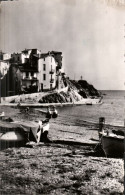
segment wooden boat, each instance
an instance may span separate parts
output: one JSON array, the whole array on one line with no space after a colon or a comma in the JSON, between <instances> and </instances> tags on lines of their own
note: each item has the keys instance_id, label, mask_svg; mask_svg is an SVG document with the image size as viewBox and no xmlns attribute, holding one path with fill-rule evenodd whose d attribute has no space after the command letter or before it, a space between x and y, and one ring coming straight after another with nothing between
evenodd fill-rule
<instances>
[{"instance_id":1,"label":"wooden boat","mask_svg":"<svg viewBox=\"0 0 125 195\"><path fill-rule=\"evenodd\" d=\"M43 138L43 136L46 131L48 133L50 125L49 124L49 119L44 119L46 120L40 121L37 123L39 124L38 128L30 129L29 138L28 136L29 141L34 141L38 143L42 140L43 142L42 136Z\"/></svg>"},{"instance_id":2,"label":"wooden boat","mask_svg":"<svg viewBox=\"0 0 125 195\"><path fill-rule=\"evenodd\" d=\"M84 104L88 105L92 105L92 102L87 102Z\"/></svg>"},{"instance_id":3,"label":"wooden boat","mask_svg":"<svg viewBox=\"0 0 125 195\"><path fill-rule=\"evenodd\" d=\"M56 106L50 106L52 107L48 107L47 110L47 111L40 109L34 109L37 111L41 112L41 113L46 115L46 118L50 119L51 118L57 118L58 114L58 112L56 108L54 107Z\"/></svg>"},{"instance_id":4,"label":"wooden boat","mask_svg":"<svg viewBox=\"0 0 125 195\"><path fill-rule=\"evenodd\" d=\"M20 125L14 124L12 122L8 122L10 121L9 117L7 121L4 121L0 120L0 134L1 132L0 141L0 149L2 149L10 147L15 147L24 146L28 140L27 137L27 133L29 133L25 131Z\"/></svg>"},{"instance_id":5,"label":"wooden boat","mask_svg":"<svg viewBox=\"0 0 125 195\"><path fill-rule=\"evenodd\" d=\"M1 134L0 139L0 147L11 147L24 146L27 142L31 141L40 142L42 134L46 131L46 132L49 131L49 120L40 121L38 122L30 121L30 124L29 121L13 121L15 122L2 121L1 119L0 124L0 130Z\"/></svg>"},{"instance_id":6,"label":"wooden boat","mask_svg":"<svg viewBox=\"0 0 125 195\"><path fill-rule=\"evenodd\" d=\"M106 156L109 157L107 156L116 157L123 157L124 153L124 136L119 136L114 134L100 133L101 135L101 141L102 147L104 151Z\"/></svg>"},{"instance_id":7,"label":"wooden boat","mask_svg":"<svg viewBox=\"0 0 125 195\"><path fill-rule=\"evenodd\" d=\"M0 140L1 146L0 144L1 149L11 147L17 147L24 146L27 142L27 140L25 134L23 132L15 131L8 131L10 132L3 133L0 138Z\"/></svg>"}]
</instances>

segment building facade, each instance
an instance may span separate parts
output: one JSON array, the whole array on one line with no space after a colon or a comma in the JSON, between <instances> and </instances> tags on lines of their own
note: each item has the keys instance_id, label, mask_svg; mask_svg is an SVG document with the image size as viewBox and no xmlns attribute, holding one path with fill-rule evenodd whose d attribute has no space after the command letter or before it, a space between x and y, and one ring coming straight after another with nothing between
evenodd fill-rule
<instances>
[{"instance_id":1,"label":"building facade","mask_svg":"<svg viewBox=\"0 0 125 195\"><path fill-rule=\"evenodd\" d=\"M42 54L40 53L42 52L37 49L26 49L24 50L20 53L15 53L11 54L12 62L14 63L23 64L28 63L30 59L32 56L33 55L37 55Z\"/></svg>"},{"instance_id":2,"label":"building facade","mask_svg":"<svg viewBox=\"0 0 125 195\"><path fill-rule=\"evenodd\" d=\"M7 87L6 87L9 92L5 93L9 96L10 94L15 95L22 93L29 93L47 91L63 88L65 86L64 85L61 72L62 64L62 52L50 51L52 52L44 53L40 53L42 52L36 49L26 49L20 53L13 53L11 56L11 64L7 73L6 71L6 77L2 80L3 84L8 82L9 83ZM0 65L5 67L5 65Z\"/></svg>"},{"instance_id":3,"label":"building facade","mask_svg":"<svg viewBox=\"0 0 125 195\"><path fill-rule=\"evenodd\" d=\"M39 87L39 91L43 91L50 90L54 89L56 86L56 72L57 62L56 62L54 57L50 54L44 54L46 55L42 55L38 61L38 67L39 75L38 73Z\"/></svg>"}]
</instances>

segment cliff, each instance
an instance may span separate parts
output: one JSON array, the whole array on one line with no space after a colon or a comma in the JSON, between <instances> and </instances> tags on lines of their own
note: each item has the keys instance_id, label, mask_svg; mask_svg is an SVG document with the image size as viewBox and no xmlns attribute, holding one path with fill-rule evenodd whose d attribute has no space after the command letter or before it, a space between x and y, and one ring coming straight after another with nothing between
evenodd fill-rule
<instances>
[{"instance_id":1,"label":"cliff","mask_svg":"<svg viewBox=\"0 0 125 195\"><path fill-rule=\"evenodd\" d=\"M94 96L100 97L101 94L100 93L97 89L95 89L93 85L89 84L86 80L80 80L78 81L72 80L69 81L76 87L79 92L80 95L85 98L90 97L96 97Z\"/></svg>"}]
</instances>

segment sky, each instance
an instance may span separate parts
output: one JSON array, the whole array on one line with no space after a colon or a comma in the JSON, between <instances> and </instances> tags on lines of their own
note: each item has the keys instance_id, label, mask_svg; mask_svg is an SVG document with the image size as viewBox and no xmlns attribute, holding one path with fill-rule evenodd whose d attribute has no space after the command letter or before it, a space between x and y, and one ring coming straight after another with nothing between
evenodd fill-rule
<instances>
[{"instance_id":1,"label":"sky","mask_svg":"<svg viewBox=\"0 0 125 195\"><path fill-rule=\"evenodd\" d=\"M63 68L67 75L72 79L80 79L82 75L83 80L86 80L100 90L124 90L125 76L125 59L124 55L125 51L125 6L121 0L118 5L114 0L112 4L110 0L34 0L18 0L14 1L1 2L0 7L0 50L8 53L19 52L27 48L37 48L43 52L47 52L52 50L57 51L61 51L63 55Z\"/></svg>"}]
</instances>

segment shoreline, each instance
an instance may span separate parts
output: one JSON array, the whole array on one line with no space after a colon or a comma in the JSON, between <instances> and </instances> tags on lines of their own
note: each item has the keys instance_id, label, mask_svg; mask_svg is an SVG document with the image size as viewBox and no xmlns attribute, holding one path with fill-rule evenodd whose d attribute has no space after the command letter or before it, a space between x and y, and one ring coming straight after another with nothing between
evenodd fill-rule
<instances>
[{"instance_id":1,"label":"shoreline","mask_svg":"<svg viewBox=\"0 0 125 195\"><path fill-rule=\"evenodd\" d=\"M73 102L59 103L19 103L21 104L20 107L27 107L25 106L32 107L40 107L55 106L61 106L59 107L64 106L75 106L84 105L88 105L89 107L89 102L88 104L85 100L83 101ZM87 99L87 101L90 100L92 100L90 105L100 105L104 103L102 102L95 102L100 100L98 99ZM17 106L18 103L0 103L0 106Z\"/></svg>"},{"instance_id":2,"label":"shoreline","mask_svg":"<svg viewBox=\"0 0 125 195\"><path fill-rule=\"evenodd\" d=\"M24 104L20 107L17 107L17 104L0 104L0 108L4 107L3 108L2 110L1 108L1 112L5 112L4 111L6 112L6 109L10 108L9 109L11 113L11 109L13 113L12 118L14 114L14 113L18 115L20 114L21 115L20 111L19 110L20 108L24 108L28 106L29 105L31 106L29 107L34 109L37 108L44 108L48 107L48 104L45 105L44 103L44 107L43 105L42 107L40 103L38 107L35 105L29 104ZM108 127L106 128L111 127L112 129L112 127L116 128L120 128L121 129L125 128L124 125L119 124L119 125L107 123L105 123L105 127ZM89 124L98 125L98 122L96 121L90 121L92 120L86 121L88 120L84 120L82 121L84 126L84 124ZM67 104L63 105L57 105L56 104L57 108L59 107L72 106L80 106L78 105ZM32 114L27 114L26 116L32 117L34 114L34 113ZM7 112L7 116L10 117L12 116ZM84 105L82 106L88 106L86 105L82 104ZM79 126L83 125L81 124L79 125L77 126ZM5 110L4 108L5 106ZM24 114L23 112L22 114Z\"/></svg>"}]
</instances>

